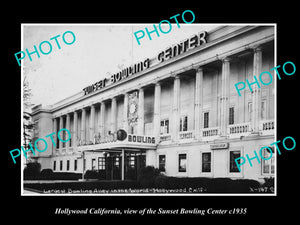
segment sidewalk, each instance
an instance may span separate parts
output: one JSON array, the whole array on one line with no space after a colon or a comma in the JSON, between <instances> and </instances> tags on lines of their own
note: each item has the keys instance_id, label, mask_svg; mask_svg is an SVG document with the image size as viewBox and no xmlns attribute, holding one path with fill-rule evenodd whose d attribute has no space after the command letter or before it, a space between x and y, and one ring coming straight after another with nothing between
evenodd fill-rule
<instances>
[{"instance_id":1,"label":"sidewalk","mask_svg":"<svg viewBox=\"0 0 300 225\"><path fill-rule=\"evenodd\" d=\"M77 180L23 180L23 184L39 183L67 183L76 182L80 182Z\"/></svg>"},{"instance_id":2,"label":"sidewalk","mask_svg":"<svg viewBox=\"0 0 300 225\"><path fill-rule=\"evenodd\" d=\"M41 193L27 190L24 189L23 192L24 195L40 195Z\"/></svg>"}]
</instances>

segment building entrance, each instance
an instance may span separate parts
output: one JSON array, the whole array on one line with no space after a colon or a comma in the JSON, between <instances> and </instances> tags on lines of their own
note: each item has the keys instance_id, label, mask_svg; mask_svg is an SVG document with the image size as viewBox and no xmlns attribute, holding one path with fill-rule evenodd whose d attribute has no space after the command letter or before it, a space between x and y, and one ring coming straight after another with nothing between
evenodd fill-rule
<instances>
[{"instance_id":1,"label":"building entrance","mask_svg":"<svg viewBox=\"0 0 300 225\"><path fill-rule=\"evenodd\" d=\"M139 175L140 171L140 169L146 165L146 158L145 153L139 152L140 153L125 152L124 165L124 179L132 180L136 180ZM105 170L105 179L108 180L121 180L122 178L122 153L106 153L105 156L105 165L102 169L102 173L104 172L103 170Z\"/></svg>"}]
</instances>

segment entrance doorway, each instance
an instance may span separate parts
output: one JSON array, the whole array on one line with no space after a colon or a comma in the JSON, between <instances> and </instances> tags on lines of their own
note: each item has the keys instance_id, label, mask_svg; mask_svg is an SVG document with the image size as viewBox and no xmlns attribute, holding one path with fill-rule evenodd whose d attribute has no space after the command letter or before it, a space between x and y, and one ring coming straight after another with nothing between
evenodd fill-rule
<instances>
[{"instance_id":1,"label":"entrance doorway","mask_svg":"<svg viewBox=\"0 0 300 225\"><path fill-rule=\"evenodd\" d=\"M121 180L122 176L122 154L118 152L112 152L104 154L104 157L99 157L98 161L99 163L98 167L99 171L99 173L103 174L103 178L107 180ZM136 180L138 178L140 171L140 169L146 165L146 156L144 152L140 152L136 153L128 152L125 151L124 166L124 179L132 180Z\"/></svg>"}]
</instances>

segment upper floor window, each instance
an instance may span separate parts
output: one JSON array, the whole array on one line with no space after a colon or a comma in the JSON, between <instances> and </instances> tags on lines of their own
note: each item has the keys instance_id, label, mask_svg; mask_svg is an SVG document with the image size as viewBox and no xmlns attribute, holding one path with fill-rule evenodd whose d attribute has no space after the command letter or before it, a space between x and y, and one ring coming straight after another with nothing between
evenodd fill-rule
<instances>
[{"instance_id":1,"label":"upper floor window","mask_svg":"<svg viewBox=\"0 0 300 225\"><path fill-rule=\"evenodd\" d=\"M234 124L234 107L230 107L229 110L229 125Z\"/></svg>"},{"instance_id":2,"label":"upper floor window","mask_svg":"<svg viewBox=\"0 0 300 225\"><path fill-rule=\"evenodd\" d=\"M165 120L161 120L160 129L160 134L168 134L169 132L169 119L163 119Z\"/></svg>"},{"instance_id":3,"label":"upper floor window","mask_svg":"<svg viewBox=\"0 0 300 225\"><path fill-rule=\"evenodd\" d=\"M204 124L203 128L208 128L209 126L209 112L204 112Z\"/></svg>"},{"instance_id":4,"label":"upper floor window","mask_svg":"<svg viewBox=\"0 0 300 225\"><path fill-rule=\"evenodd\" d=\"M187 131L188 129L188 117L186 116L182 116L180 119L180 131Z\"/></svg>"}]
</instances>

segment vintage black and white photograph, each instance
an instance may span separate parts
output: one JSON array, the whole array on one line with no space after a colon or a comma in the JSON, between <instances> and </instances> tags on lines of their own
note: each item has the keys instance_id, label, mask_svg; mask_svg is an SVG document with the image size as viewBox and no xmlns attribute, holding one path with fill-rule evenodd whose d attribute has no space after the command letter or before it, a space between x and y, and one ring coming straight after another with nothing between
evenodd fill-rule
<instances>
[{"instance_id":1,"label":"vintage black and white photograph","mask_svg":"<svg viewBox=\"0 0 300 225\"><path fill-rule=\"evenodd\" d=\"M190 23L191 19L186 11L186 20L179 24L173 21L149 24L22 24L22 49L15 57L22 71L22 139L23 153L12 152L12 158L21 157L21 195L59 196L70 195L124 195L129 196L150 195L247 195L251 196L276 195L276 159L278 152L274 143L276 139L276 85L277 79L276 68L276 24L212 24ZM280 73L284 67L287 73L291 73L293 64L281 62ZM291 140L286 140L286 146L291 148Z\"/></svg>"}]
</instances>

